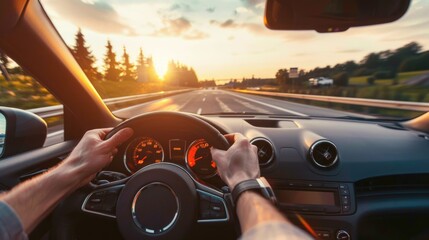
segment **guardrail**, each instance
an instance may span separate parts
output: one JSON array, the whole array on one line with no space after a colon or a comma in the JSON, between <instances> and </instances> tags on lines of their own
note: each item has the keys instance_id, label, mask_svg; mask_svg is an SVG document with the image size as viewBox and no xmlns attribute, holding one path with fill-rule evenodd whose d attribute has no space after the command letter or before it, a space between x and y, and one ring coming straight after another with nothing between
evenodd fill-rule
<instances>
[{"instance_id":1,"label":"guardrail","mask_svg":"<svg viewBox=\"0 0 429 240\"><path fill-rule=\"evenodd\" d=\"M384 100L374 99L358 98L342 97L338 97L317 95L297 94L286 93L272 92L261 91L247 90L234 90L234 91L242 93L252 94L264 96L286 98L290 98L308 100L336 103L364 106L384 108L396 109L416 111L420 111L429 112L429 103L414 102L402 101Z\"/></svg>"},{"instance_id":2,"label":"guardrail","mask_svg":"<svg viewBox=\"0 0 429 240\"><path fill-rule=\"evenodd\" d=\"M184 89L182 90L165 91L160 92L143 94L137 95L127 96L114 98L104 99L103 100L108 107L115 104L121 104L134 101L145 100L145 99L150 100L154 98L159 98L189 91L192 89ZM63 105L57 105L53 106L45 107L30 109L27 110L43 118L55 117L63 115Z\"/></svg>"}]
</instances>

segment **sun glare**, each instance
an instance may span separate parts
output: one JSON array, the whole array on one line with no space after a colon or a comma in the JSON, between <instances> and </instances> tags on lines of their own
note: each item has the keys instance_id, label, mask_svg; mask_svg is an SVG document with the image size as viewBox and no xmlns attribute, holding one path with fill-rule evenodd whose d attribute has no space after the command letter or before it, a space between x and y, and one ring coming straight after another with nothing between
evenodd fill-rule
<instances>
[{"instance_id":1,"label":"sun glare","mask_svg":"<svg viewBox=\"0 0 429 240\"><path fill-rule=\"evenodd\" d=\"M161 80L163 81L168 68L168 62L161 59L156 59L155 57L154 62L154 66L158 76L160 79Z\"/></svg>"}]
</instances>

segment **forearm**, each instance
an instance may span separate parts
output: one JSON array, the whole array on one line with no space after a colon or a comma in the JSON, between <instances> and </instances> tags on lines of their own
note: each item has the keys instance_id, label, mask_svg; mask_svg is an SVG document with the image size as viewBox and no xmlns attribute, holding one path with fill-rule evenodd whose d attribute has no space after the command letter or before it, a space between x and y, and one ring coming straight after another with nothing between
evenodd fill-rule
<instances>
[{"instance_id":1,"label":"forearm","mask_svg":"<svg viewBox=\"0 0 429 240\"><path fill-rule=\"evenodd\" d=\"M281 222L289 223L274 206L269 201L258 194L251 191L247 191L241 194L237 202L237 214L240 221L241 228L243 233L244 233L253 227L259 224L270 221Z\"/></svg>"},{"instance_id":2,"label":"forearm","mask_svg":"<svg viewBox=\"0 0 429 240\"><path fill-rule=\"evenodd\" d=\"M19 217L26 233L30 233L45 216L49 214L51 210L55 207L58 202L77 188L79 183L72 169L68 168L63 163L43 174L21 184L0 198L2 200L12 207Z\"/></svg>"}]
</instances>

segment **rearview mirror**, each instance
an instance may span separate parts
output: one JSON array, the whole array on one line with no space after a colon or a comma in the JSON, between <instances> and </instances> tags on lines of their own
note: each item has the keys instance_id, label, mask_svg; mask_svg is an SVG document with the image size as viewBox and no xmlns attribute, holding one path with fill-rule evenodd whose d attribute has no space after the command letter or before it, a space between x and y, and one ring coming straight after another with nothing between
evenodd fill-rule
<instances>
[{"instance_id":1,"label":"rearview mirror","mask_svg":"<svg viewBox=\"0 0 429 240\"><path fill-rule=\"evenodd\" d=\"M47 126L45 121L33 113L18 109L5 107L0 107L0 157L2 158L42 147L46 139L47 133Z\"/></svg>"},{"instance_id":2,"label":"rearview mirror","mask_svg":"<svg viewBox=\"0 0 429 240\"><path fill-rule=\"evenodd\" d=\"M315 30L319 32L338 32L345 31L351 27L371 25L386 23L394 21L403 16L408 9L411 0L267 0L264 21L267 28L275 30Z\"/></svg>"}]
</instances>

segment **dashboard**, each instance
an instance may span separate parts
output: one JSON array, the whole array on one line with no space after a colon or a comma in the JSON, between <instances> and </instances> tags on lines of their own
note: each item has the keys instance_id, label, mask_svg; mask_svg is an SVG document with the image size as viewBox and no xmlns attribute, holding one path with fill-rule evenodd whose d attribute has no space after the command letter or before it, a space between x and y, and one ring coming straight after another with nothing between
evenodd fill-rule
<instances>
[{"instance_id":1,"label":"dashboard","mask_svg":"<svg viewBox=\"0 0 429 240\"><path fill-rule=\"evenodd\" d=\"M292 222L321 239L373 239L384 235L388 239L407 239L427 230L423 220L429 213L429 162L429 135L405 129L395 123L386 123L370 121L304 118L297 119L263 116L211 116L200 118L209 123L224 134L238 132L243 134L257 147L261 173L271 184L278 198L279 208ZM146 165L164 161L174 163L184 167L196 178L209 185L219 189L225 185L216 174L216 167L210 156L210 146L199 131L192 131L192 126L188 129L171 129L167 126L163 128L153 128L137 129L135 136L121 147L109 169L130 175ZM380 229L385 229L381 234Z\"/></svg>"}]
</instances>

